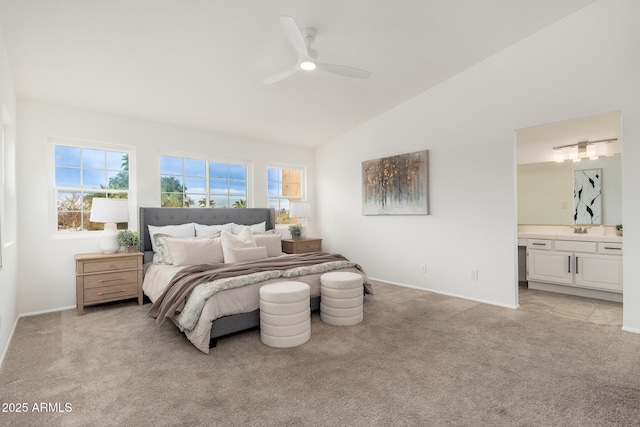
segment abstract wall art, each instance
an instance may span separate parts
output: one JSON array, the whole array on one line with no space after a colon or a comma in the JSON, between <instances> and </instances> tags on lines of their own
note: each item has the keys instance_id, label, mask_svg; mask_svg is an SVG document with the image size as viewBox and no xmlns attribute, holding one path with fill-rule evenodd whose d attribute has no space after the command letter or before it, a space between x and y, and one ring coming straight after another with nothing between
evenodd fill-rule
<instances>
[{"instance_id":1,"label":"abstract wall art","mask_svg":"<svg viewBox=\"0 0 640 427\"><path fill-rule=\"evenodd\" d=\"M415 152L377 159L362 161L362 215L428 215L428 150Z\"/></svg>"},{"instance_id":2,"label":"abstract wall art","mask_svg":"<svg viewBox=\"0 0 640 427\"><path fill-rule=\"evenodd\" d=\"M580 170L574 171L574 224L602 224L602 189L601 185L602 173L602 169L591 169L589 170Z\"/></svg>"}]
</instances>

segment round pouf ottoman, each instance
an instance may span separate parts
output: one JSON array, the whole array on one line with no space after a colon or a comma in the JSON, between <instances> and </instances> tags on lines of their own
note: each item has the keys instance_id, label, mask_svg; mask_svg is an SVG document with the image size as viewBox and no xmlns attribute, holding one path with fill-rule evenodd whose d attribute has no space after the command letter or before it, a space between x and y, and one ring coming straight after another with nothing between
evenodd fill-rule
<instances>
[{"instance_id":1,"label":"round pouf ottoman","mask_svg":"<svg viewBox=\"0 0 640 427\"><path fill-rule=\"evenodd\" d=\"M331 272L321 275L321 299L320 304L321 320L328 324L338 326L351 326L360 323L363 319L363 277L359 274L351 272Z\"/></svg>"},{"instance_id":2,"label":"round pouf ottoman","mask_svg":"<svg viewBox=\"0 0 640 427\"><path fill-rule=\"evenodd\" d=\"M291 281L286 281L264 285L260 289L260 331L262 343L271 347L282 348L295 347L308 341L311 334L310 309L310 288L306 283Z\"/></svg>"}]
</instances>

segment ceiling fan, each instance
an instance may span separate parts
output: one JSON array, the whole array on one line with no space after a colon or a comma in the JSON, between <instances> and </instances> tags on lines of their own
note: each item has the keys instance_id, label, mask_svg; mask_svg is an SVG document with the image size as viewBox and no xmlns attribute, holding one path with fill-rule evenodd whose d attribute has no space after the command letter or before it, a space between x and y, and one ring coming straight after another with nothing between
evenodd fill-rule
<instances>
[{"instance_id":1,"label":"ceiling fan","mask_svg":"<svg viewBox=\"0 0 640 427\"><path fill-rule=\"evenodd\" d=\"M371 72L357 68L341 65L322 63L317 61L317 52L309 46L316 36L316 28L306 28L301 31L295 20L289 16L281 16L280 20L287 37L299 56L297 64L293 67L281 72L275 74L263 80L263 83L270 84L286 79L301 70L310 71L317 69L323 70L331 73L343 76L362 79L369 79Z\"/></svg>"}]
</instances>

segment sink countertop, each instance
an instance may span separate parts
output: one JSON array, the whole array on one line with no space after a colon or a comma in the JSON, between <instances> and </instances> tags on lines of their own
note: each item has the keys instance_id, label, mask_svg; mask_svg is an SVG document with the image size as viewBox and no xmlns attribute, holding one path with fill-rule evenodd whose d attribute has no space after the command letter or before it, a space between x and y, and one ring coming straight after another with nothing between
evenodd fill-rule
<instances>
[{"instance_id":1,"label":"sink countertop","mask_svg":"<svg viewBox=\"0 0 640 427\"><path fill-rule=\"evenodd\" d=\"M623 236L609 235L588 234L568 233L541 233L521 232L517 234L519 238L529 238L546 239L567 240L584 241L607 242L612 242L623 243Z\"/></svg>"}]
</instances>

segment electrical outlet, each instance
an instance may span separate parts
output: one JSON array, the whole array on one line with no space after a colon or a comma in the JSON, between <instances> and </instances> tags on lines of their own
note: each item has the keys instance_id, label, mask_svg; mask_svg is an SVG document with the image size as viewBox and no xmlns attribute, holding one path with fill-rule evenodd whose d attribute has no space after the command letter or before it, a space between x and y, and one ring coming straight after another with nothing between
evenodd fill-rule
<instances>
[{"instance_id":1,"label":"electrical outlet","mask_svg":"<svg viewBox=\"0 0 640 427\"><path fill-rule=\"evenodd\" d=\"M426 264L422 263L420 266L420 270L422 273L426 273Z\"/></svg>"},{"instance_id":2,"label":"electrical outlet","mask_svg":"<svg viewBox=\"0 0 640 427\"><path fill-rule=\"evenodd\" d=\"M474 269L472 269L470 275L471 280L477 281L478 279L478 270Z\"/></svg>"}]
</instances>

